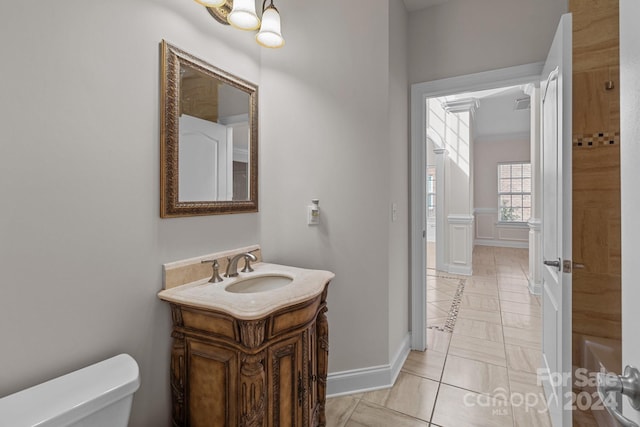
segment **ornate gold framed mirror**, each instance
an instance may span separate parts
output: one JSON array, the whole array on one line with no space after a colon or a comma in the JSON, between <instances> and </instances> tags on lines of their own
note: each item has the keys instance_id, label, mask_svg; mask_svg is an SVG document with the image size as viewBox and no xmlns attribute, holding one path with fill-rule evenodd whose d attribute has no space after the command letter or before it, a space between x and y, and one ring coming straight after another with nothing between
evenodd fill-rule
<instances>
[{"instance_id":1,"label":"ornate gold framed mirror","mask_svg":"<svg viewBox=\"0 0 640 427\"><path fill-rule=\"evenodd\" d=\"M162 65L161 80L161 155L160 216L164 218L171 217L258 212L258 89L256 85L220 69L175 47L163 40L161 44Z\"/></svg>"}]
</instances>

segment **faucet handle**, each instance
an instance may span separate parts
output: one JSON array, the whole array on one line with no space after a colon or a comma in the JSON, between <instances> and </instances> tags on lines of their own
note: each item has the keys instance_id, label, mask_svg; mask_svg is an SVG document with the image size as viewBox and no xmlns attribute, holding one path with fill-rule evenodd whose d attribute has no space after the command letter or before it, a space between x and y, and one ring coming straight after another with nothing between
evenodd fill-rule
<instances>
[{"instance_id":1,"label":"faucet handle","mask_svg":"<svg viewBox=\"0 0 640 427\"><path fill-rule=\"evenodd\" d=\"M213 272L212 276L209 281L211 283L215 283L222 282L223 280L220 275L219 272L219 267L220 267L219 263L217 259L212 259L214 260L202 260L201 263L212 263Z\"/></svg>"},{"instance_id":2,"label":"faucet handle","mask_svg":"<svg viewBox=\"0 0 640 427\"><path fill-rule=\"evenodd\" d=\"M251 267L250 262L253 261L257 261L257 259L251 252L247 252L244 256L245 265L241 272L252 272L255 270Z\"/></svg>"}]
</instances>

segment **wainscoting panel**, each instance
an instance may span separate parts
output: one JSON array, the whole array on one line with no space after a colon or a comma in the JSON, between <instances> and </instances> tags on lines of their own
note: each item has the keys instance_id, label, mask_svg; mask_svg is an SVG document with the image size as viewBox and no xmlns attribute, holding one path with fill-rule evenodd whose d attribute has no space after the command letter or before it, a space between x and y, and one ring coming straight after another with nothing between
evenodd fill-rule
<instances>
[{"instance_id":1,"label":"wainscoting panel","mask_svg":"<svg viewBox=\"0 0 640 427\"><path fill-rule=\"evenodd\" d=\"M449 242L449 263L447 269L449 273L455 274L472 275L472 257L473 243L472 234L474 219L473 215L448 215Z\"/></svg>"},{"instance_id":2,"label":"wainscoting panel","mask_svg":"<svg viewBox=\"0 0 640 427\"><path fill-rule=\"evenodd\" d=\"M475 230L474 245L522 248L529 248L529 226L526 224L505 224L498 224L498 208L475 208L474 212L475 222Z\"/></svg>"}]
</instances>

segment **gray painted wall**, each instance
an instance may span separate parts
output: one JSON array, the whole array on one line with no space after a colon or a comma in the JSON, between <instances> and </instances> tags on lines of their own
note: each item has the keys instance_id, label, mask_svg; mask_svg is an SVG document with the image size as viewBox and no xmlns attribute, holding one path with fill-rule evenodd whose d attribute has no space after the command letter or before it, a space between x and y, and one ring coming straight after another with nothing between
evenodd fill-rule
<instances>
[{"instance_id":1,"label":"gray painted wall","mask_svg":"<svg viewBox=\"0 0 640 427\"><path fill-rule=\"evenodd\" d=\"M90 2L64 0L54 3L0 2L3 69L0 81L0 121L3 137L0 146L0 200L4 201L0 222L0 333L4 347L0 360L0 395L4 395L119 353L128 352L141 364L142 387L134 399L132 426L169 426L169 379L170 317L168 307L155 297L161 286L161 263L255 243L263 245L266 260L307 267L331 269L337 276L330 290L331 372L388 364L406 332L408 312L407 239L407 72L413 81L477 70L478 55L434 65L417 61L419 39L409 42L410 61L403 50L405 17L399 0L372 0L309 2L280 0L287 46L277 51L260 50L250 34L216 24L196 2L165 0ZM260 85L260 214L159 219L159 43L162 38L214 64ZM304 208L315 196L320 199L322 226L307 227ZM482 19L473 39L493 41L495 29ZM455 15L468 13L451 0L450 31L466 23ZM503 51L501 63L484 63L503 66L532 61ZM484 3L505 18L511 15L505 1ZM537 33L531 47L547 45L547 32ZM390 202L398 202L399 221L390 222ZM445 41L424 43L439 53ZM331 33L321 32L323 21L331 21ZM415 32L416 19L409 18L410 35ZM555 16L555 7L547 0L542 3Z\"/></svg>"},{"instance_id":2,"label":"gray painted wall","mask_svg":"<svg viewBox=\"0 0 640 427\"><path fill-rule=\"evenodd\" d=\"M443 4L412 13L409 20L409 79L412 84L541 61L545 60L561 15L567 11L567 0L449 0Z\"/></svg>"},{"instance_id":3,"label":"gray painted wall","mask_svg":"<svg viewBox=\"0 0 640 427\"><path fill-rule=\"evenodd\" d=\"M0 144L0 199L3 207L0 216L0 335L3 347L0 357L0 397L122 352L130 353L141 366L142 385L134 400L132 426L169 426L169 383L170 313L167 305L155 297L161 286L161 263L259 242L260 214L159 219L159 42L164 39L220 67L255 82L260 83L260 49L250 36L216 24L201 6L192 1L178 2L173 0L89 2L66 0L54 3L0 2L3 69L0 81L0 124L3 134Z\"/></svg>"}]
</instances>

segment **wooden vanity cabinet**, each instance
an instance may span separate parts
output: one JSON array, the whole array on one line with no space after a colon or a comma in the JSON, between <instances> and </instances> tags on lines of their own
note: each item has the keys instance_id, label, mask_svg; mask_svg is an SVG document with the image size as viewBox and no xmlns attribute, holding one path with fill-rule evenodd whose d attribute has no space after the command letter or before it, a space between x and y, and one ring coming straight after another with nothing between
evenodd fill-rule
<instances>
[{"instance_id":1,"label":"wooden vanity cabinet","mask_svg":"<svg viewBox=\"0 0 640 427\"><path fill-rule=\"evenodd\" d=\"M172 417L174 426L205 427L255 427L289 427L326 426L325 408L328 348L328 325L326 315L327 282L321 295L282 309L261 318L250 320L237 319L222 312L172 303L173 341L171 361Z\"/></svg>"}]
</instances>

